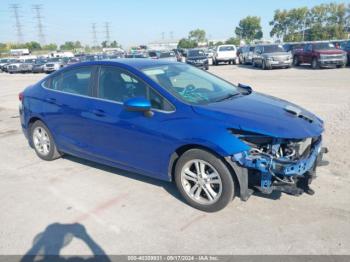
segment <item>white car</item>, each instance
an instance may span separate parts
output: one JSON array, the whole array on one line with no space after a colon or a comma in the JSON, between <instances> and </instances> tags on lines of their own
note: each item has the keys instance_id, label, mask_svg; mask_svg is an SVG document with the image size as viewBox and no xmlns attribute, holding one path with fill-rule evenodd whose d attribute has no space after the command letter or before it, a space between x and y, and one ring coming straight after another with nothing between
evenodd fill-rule
<instances>
[{"instance_id":1,"label":"white car","mask_svg":"<svg viewBox=\"0 0 350 262\"><path fill-rule=\"evenodd\" d=\"M235 45L220 45L218 46L217 46L214 52L213 59L213 65L217 65L221 62L232 64L232 63L237 64L239 63L239 59L237 55L237 49Z\"/></svg>"},{"instance_id":2,"label":"white car","mask_svg":"<svg viewBox=\"0 0 350 262\"><path fill-rule=\"evenodd\" d=\"M64 66L64 64L62 58L52 58L44 65L43 69L45 73L50 73L58 70Z\"/></svg>"}]
</instances>

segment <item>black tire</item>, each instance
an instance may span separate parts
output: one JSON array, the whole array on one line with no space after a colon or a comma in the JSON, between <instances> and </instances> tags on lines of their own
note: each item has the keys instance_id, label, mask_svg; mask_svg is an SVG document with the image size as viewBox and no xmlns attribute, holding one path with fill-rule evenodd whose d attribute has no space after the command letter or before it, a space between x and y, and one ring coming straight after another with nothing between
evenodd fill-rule
<instances>
[{"instance_id":1,"label":"black tire","mask_svg":"<svg viewBox=\"0 0 350 262\"><path fill-rule=\"evenodd\" d=\"M217 156L207 151L199 149L192 149L185 152L179 159L176 164L175 169L175 181L178 189L180 193L189 205L200 210L207 212L215 212L220 210L224 208L233 200L235 192L235 187L234 180L232 176L230 171L223 161ZM202 204L195 201L187 194L181 182L181 173L182 169L190 160L202 160L208 163L215 168L220 177L222 184L222 189L220 197L212 204Z\"/></svg>"},{"instance_id":2,"label":"black tire","mask_svg":"<svg viewBox=\"0 0 350 262\"><path fill-rule=\"evenodd\" d=\"M252 61L252 65L253 67L257 67L257 65L254 59Z\"/></svg>"},{"instance_id":3,"label":"black tire","mask_svg":"<svg viewBox=\"0 0 350 262\"><path fill-rule=\"evenodd\" d=\"M312 61L311 65L312 69L319 69L320 68L319 63L317 58L313 58Z\"/></svg>"},{"instance_id":4,"label":"black tire","mask_svg":"<svg viewBox=\"0 0 350 262\"><path fill-rule=\"evenodd\" d=\"M30 142L39 158L40 158L47 161L51 161L61 157L61 155L58 151L55 143L51 133L49 129L47 127L42 121L38 120L31 125L30 130ZM49 150L48 154L44 154L40 153L34 144L34 140L33 135L35 129L39 127L43 129L44 129L48 136L50 144Z\"/></svg>"},{"instance_id":5,"label":"black tire","mask_svg":"<svg viewBox=\"0 0 350 262\"><path fill-rule=\"evenodd\" d=\"M295 66L299 66L300 64L299 60L297 56L294 56L293 59L293 65Z\"/></svg>"}]
</instances>

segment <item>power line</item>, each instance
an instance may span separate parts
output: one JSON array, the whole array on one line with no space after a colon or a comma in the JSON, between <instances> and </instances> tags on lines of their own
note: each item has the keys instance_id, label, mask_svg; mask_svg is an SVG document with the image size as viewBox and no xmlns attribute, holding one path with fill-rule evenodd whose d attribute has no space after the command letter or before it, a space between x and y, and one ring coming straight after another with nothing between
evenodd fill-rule
<instances>
[{"instance_id":1,"label":"power line","mask_svg":"<svg viewBox=\"0 0 350 262\"><path fill-rule=\"evenodd\" d=\"M17 35L17 39L18 43L23 43L23 39L22 26L21 22L20 22L19 9L20 8L18 4L11 4L10 7L11 10L12 8L14 19L15 17L15 26Z\"/></svg>"},{"instance_id":2,"label":"power line","mask_svg":"<svg viewBox=\"0 0 350 262\"><path fill-rule=\"evenodd\" d=\"M110 27L109 29L110 25L107 21L105 24L105 33L107 44L111 43L110 42Z\"/></svg>"},{"instance_id":3,"label":"power line","mask_svg":"<svg viewBox=\"0 0 350 262\"><path fill-rule=\"evenodd\" d=\"M96 23L93 23L92 26L92 31L93 45L94 47L98 46L97 36L96 27Z\"/></svg>"},{"instance_id":4,"label":"power line","mask_svg":"<svg viewBox=\"0 0 350 262\"><path fill-rule=\"evenodd\" d=\"M37 19L37 23L38 35L39 41L41 44L45 44L45 35L43 31L43 27L42 20L43 17L41 15L42 6L40 5L33 5L33 7L32 7L35 12L35 18Z\"/></svg>"}]
</instances>

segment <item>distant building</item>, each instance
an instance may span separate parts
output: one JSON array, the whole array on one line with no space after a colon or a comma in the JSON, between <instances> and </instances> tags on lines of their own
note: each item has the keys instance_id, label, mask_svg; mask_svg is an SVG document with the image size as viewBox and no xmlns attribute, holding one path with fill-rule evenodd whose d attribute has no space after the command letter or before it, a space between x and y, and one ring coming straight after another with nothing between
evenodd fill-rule
<instances>
[{"instance_id":1,"label":"distant building","mask_svg":"<svg viewBox=\"0 0 350 262\"><path fill-rule=\"evenodd\" d=\"M147 49L150 50L169 50L176 49L178 45L179 40L161 40L163 41L159 41L148 43L147 45Z\"/></svg>"},{"instance_id":2,"label":"distant building","mask_svg":"<svg viewBox=\"0 0 350 262\"><path fill-rule=\"evenodd\" d=\"M29 55L30 53L29 49L11 49L10 52L11 55L16 56Z\"/></svg>"}]
</instances>

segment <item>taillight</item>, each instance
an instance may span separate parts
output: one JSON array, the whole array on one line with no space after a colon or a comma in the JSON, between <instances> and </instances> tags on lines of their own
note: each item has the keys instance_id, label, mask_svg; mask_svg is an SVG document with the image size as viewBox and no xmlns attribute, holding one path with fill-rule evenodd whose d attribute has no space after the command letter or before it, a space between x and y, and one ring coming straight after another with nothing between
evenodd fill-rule
<instances>
[{"instance_id":1,"label":"taillight","mask_svg":"<svg viewBox=\"0 0 350 262\"><path fill-rule=\"evenodd\" d=\"M19 93L18 97L19 99L19 101L23 102L24 98L23 92Z\"/></svg>"}]
</instances>

